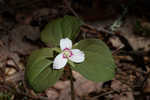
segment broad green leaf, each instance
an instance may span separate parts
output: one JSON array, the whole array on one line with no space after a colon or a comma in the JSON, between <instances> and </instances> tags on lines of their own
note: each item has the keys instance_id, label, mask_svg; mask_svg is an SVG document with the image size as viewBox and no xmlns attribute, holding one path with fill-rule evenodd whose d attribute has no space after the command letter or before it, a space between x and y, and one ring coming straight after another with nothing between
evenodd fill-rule
<instances>
[{"instance_id":1,"label":"broad green leaf","mask_svg":"<svg viewBox=\"0 0 150 100\"><path fill-rule=\"evenodd\" d=\"M61 18L54 20L48 24L46 26L41 33L41 40L47 44L49 44L53 46L58 46L61 38L65 38L67 37L73 40L74 40L78 33L79 33L80 29L80 26L84 23L81 20L75 17L71 16L66 16L63 18Z\"/></svg>"},{"instance_id":2,"label":"broad green leaf","mask_svg":"<svg viewBox=\"0 0 150 100\"><path fill-rule=\"evenodd\" d=\"M31 66L33 63L37 62L42 59L48 58L49 56L49 58L52 57L53 57L53 52L51 48L44 48L37 50L33 51L28 60L27 66Z\"/></svg>"},{"instance_id":3,"label":"broad green leaf","mask_svg":"<svg viewBox=\"0 0 150 100\"><path fill-rule=\"evenodd\" d=\"M81 63L77 64L76 63L76 67L72 67L73 69L81 74L88 79L96 82L102 81L106 81L111 80L114 76L115 71L115 67L116 67L111 53L109 49L105 44L105 43L100 40L96 39L85 39L87 40L82 40L74 46L74 48L78 48L79 49L85 53L85 61Z\"/></svg>"},{"instance_id":4,"label":"broad green leaf","mask_svg":"<svg viewBox=\"0 0 150 100\"><path fill-rule=\"evenodd\" d=\"M29 70L32 70L33 66L32 68L33 65L41 60L48 58L53 57L53 53L52 49L48 48L43 48L38 50L33 51L31 55L29 57L27 62L26 73L28 72L28 74L27 74L29 77L33 75L32 71Z\"/></svg>"},{"instance_id":5,"label":"broad green leaf","mask_svg":"<svg viewBox=\"0 0 150 100\"><path fill-rule=\"evenodd\" d=\"M41 34L41 40L47 44L49 44L53 46L54 46L58 45L60 40L63 36L61 25L62 21L62 19L57 19L55 20L54 20L48 24L46 26L43 30Z\"/></svg>"},{"instance_id":6,"label":"broad green leaf","mask_svg":"<svg viewBox=\"0 0 150 100\"><path fill-rule=\"evenodd\" d=\"M62 27L62 31L64 39L66 37L68 37L72 40L76 39L75 38L78 34L76 33L79 33L80 29L80 27L83 23L81 20L75 17L71 16L64 16L63 20L62 21L62 25L61 23Z\"/></svg>"},{"instance_id":7,"label":"broad green leaf","mask_svg":"<svg viewBox=\"0 0 150 100\"><path fill-rule=\"evenodd\" d=\"M33 52L31 56L29 58L27 63L26 72L26 77L29 84L36 92L41 92L45 90L47 88L53 85L59 78L62 73L62 70L53 70L51 65L52 63L52 61L47 58L52 57L52 53L53 54L51 49L49 48L43 48L45 49L41 49Z\"/></svg>"}]
</instances>

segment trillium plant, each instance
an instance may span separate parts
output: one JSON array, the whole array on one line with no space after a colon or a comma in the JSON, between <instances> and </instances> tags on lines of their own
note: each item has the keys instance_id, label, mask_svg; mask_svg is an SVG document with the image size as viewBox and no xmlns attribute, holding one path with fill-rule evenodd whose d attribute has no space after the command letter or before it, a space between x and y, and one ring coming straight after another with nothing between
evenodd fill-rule
<instances>
[{"instance_id":1,"label":"trillium plant","mask_svg":"<svg viewBox=\"0 0 150 100\"><path fill-rule=\"evenodd\" d=\"M70 76L72 77L72 70L78 72L86 78L95 82L104 82L113 79L115 74L115 66L113 58L111 52L107 46L104 42L98 39L96 39L90 38L77 41L75 41L79 35L80 30L80 26L84 24L81 20L75 17L71 16L65 16L62 18L60 18L52 21L48 24L46 26L41 33L41 40L49 47L42 48L38 50L33 51L29 58L27 62L27 65L25 73L26 78L29 85L33 90L37 92L41 92L50 87L54 85L59 79L67 68L69 68L70 72ZM72 79L70 83L73 83ZM52 48L47 48L50 47Z\"/></svg>"},{"instance_id":2,"label":"trillium plant","mask_svg":"<svg viewBox=\"0 0 150 100\"><path fill-rule=\"evenodd\" d=\"M72 41L70 39L66 38L65 39L61 39L60 42L60 47L62 51L59 55L58 54L54 60L53 65L53 69L60 69L64 67L66 64L68 60L69 62L69 60L76 63L80 63L84 61L85 57L84 53L78 49L72 49Z\"/></svg>"}]
</instances>

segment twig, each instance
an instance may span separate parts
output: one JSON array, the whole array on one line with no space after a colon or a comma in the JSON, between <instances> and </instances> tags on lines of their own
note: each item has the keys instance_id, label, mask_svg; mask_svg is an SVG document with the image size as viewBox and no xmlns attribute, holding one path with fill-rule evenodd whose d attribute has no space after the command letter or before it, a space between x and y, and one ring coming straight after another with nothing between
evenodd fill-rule
<instances>
[{"instance_id":1,"label":"twig","mask_svg":"<svg viewBox=\"0 0 150 100\"><path fill-rule=\"evenodd\" d=\"M104 93L99 94L101 95L94 96L94 100L96 99L97 100L97 98L110 94L115 92L119 92L117 91L112 90Z\"/></svg>"},{"instance_id":2,"label":"twig","mask_svg":"<svg viewBox=\"0 0 150 100\"><path fill-rule=\"evenodd\" d=\"M110 91L100 94L98 97L104 96L115 92L113 89L112 91Z\"/></svg>"},{"instance_id":3,"label":"twig","mask_svg":"<svg viewBox=\"0 0 150 100\"><path fill-rule=\"evenodd\" d=\"M70 79L71 91L71 99L74 100L75 100L75 96L74 87L73 78L72 69L69 67L68 66L70 74Z\"/></svg>"},{"instance_id":4,"label":"twig","mask_svg":"<svg viewBox=\"0 0 150 100\"><path fill-rule=\"evenodd\" d=\"M113 50L112 55L115 55L120 52L120 48L121 49L125 46L123 45L122 45L114 51Z\"/></svg>"},{"instance_id":5,"label":"twig","mask_svg":"<svg viewBox=\"0 0 150 100\"><path fill-rule=\"evenodd\" d=\"M68 2L68 0L64 0L64 2L68 9L78 18L80 18L77 13L76 13Z\"/></svg>"},{"instance_id":6,"label":"twig","mask_svg":"<svg viewBox=\"0 0 150 100\"><path fill-rule=\"evenodd\" d=\"M97 30L96 28L91 25L84 23L86 24L82 25L88 28L93 31L95 32L93 33L97 33L101 32L106 33L111 35L115 35L115 33L111 31L107 30L102 27L100 28L102 29Z\"/></svg>"}]
</instances>

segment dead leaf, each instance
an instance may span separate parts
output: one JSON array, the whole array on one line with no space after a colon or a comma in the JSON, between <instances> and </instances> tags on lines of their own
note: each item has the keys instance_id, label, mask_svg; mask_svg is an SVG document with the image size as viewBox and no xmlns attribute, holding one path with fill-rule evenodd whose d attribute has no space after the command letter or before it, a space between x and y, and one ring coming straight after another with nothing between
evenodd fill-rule
<instances>
[{"instance_id":1,"label":"dead leaf","mask_svg":"<svg viewBox=\"0 0 150 100\"><path fill-rule=\"evenodd\" d=\"M47 95L49 100L57 100L59 97L59 95L57 91L53 89L49 89L46 91L46 95Z\"/></svg>"},{"instance_id":2,"label":"dead leaf","mask_svg":"<svg viewBox=\"0 0 150 100\"><path fill-rule=\"evenodd\" d=\"M122 83L118 80L113 80L111 86L112 89L116 91L120 91L120 90L122 87Z\"/></svg>"}]
</instances>

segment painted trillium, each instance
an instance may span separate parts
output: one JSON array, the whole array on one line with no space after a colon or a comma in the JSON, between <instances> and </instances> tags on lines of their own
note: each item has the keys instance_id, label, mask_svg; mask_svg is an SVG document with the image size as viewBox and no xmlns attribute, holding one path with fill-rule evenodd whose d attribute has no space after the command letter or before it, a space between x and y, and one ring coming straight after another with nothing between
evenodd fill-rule
<instances>
[{"instance_id":1,"label":"painted trillium","mask_svg":"<svg viewBox=\"0 0 150 100\"><path fill-rule=\"evenodd\" d=\"M62 51L62 52L55 57L53 64L53 69L61 69L62 68L67 64L68 60L69 60L76 63L80 63L84 61L85 59L85 54L81 51L78 49L72 49L72 41L70 39L66 38L62 39L60 41L60 47Z\"/></svg>"}]
</instances>

